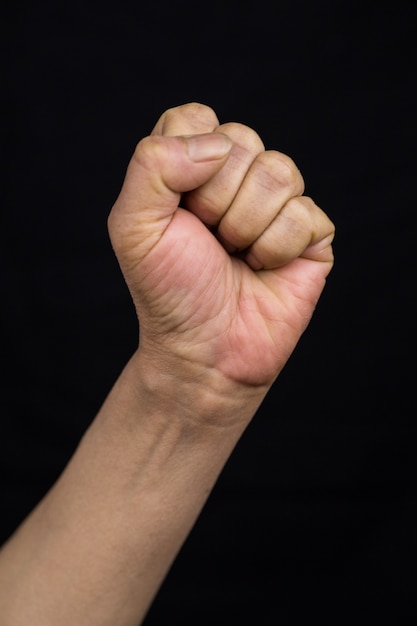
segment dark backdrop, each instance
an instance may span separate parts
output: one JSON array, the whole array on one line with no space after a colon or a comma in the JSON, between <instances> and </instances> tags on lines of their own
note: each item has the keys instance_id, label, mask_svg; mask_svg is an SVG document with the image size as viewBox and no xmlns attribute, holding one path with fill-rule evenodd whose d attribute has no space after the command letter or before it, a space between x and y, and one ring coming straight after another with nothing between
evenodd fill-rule
<instances>
[{"instance_id":1,"label":"dark backdrop","mask_svg":"<svg viewBox=\"0 0 417 626\"><path fill-rule=\"evenodd\" d=\"M137 343L135 314L107 237L106 220L134 146L166 108L194 100L213 106L222 122L234 120L255 127L268 147L284 151L295 159L306 180L306 190L336 223L336 263L313 320L286 367L238 445L147 617L146 626L165 624L204 626L239 624L299 626L357 624L412 623L417 616L415 352L416 287L415 276L416 67L414 3L315 2L287 1L137 2L21 2L4 12L1 27L2 92L1 285L1 540L5 539L56 479Z\"/></svg>"}]
</instances>

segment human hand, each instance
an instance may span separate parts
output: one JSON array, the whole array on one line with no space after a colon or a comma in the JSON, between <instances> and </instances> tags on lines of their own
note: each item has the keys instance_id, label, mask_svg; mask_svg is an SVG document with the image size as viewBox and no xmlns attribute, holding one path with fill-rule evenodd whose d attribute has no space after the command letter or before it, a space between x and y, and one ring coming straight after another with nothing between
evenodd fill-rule
<instances>
[{"instance_id":1,"label":"human hand","mask_svg":"<svg viewBox=\"0 0 417 626\"><path fill-rule=\"evenodd\" d=\"M204 371L217 372L223 379L249 387L269 387L284 365L309 321L333 263L332 244L334 225L309 197L302 196L304 185L302 176L290 158L276 151L266 151L260 138L252 129L237 123L220 124L213 110L201 104L192 103L165 111L151 134L139 143L129 165L121 192L109 216L109 231L112 243L137 311L140 323L140 350L157 369L201 377Z\"/></svg>"},{"instance_id":2,"label":"human hand","mask_svg":"<svg viewBox=\"0 0 417 626\"><path fill-rule=\"evenodd\" d=\"M191 104L166 111L151 134L138 144L119 196L109 216L109 234L140 319L140 347L126 365L58 481L2 549L0 561L0 620L2 624L140 624L143 620L156 593L237 442L308 323L332 265L333 224L309 198L302 197L303 180L292 160L276 151L266 151L258 135L248 127L234 123L220 125L214 112L206 106Z\"/></svg>"}]
</instances>

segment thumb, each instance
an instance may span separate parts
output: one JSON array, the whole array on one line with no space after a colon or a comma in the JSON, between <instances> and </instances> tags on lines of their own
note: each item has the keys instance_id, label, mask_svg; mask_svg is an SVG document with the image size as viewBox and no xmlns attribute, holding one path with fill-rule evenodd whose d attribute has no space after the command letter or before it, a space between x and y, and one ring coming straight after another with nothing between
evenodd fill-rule
<instances>
[{"instance_id":1,"label":"thumb","mask_svg":"<svg viewBox=\"0 0 417 626\"><path fill-rule=\"evenodd\" d=\"M137 264L159 240L178 207L182 193L197 188L210 179L224 164L232 146L232 141L225 134L215 132L205 134L186 136L147 136L139 142L128 166L122 189L109 215L108 224L110 238L117 257L125 265L132 266Z\"/></svg>"}]
</instances>

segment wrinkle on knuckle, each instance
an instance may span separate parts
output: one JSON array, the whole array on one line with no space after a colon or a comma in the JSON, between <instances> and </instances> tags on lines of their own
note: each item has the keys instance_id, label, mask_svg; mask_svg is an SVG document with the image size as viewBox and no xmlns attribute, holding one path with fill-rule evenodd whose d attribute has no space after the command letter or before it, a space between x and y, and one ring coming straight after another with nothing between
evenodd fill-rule
<instances>
[{"instance_id":1,"label":"wrinkle on knuckle","mask_svg":"<svg viewBox=\"0 0 417 626\"><path fill-rule=\"evenodd\" d=\"M288 189L289 193L294 194L301 194L304 190L304 182L300 172L294 161L286 155L276 151L270 150L262 153L257 157L256 162L257 175L259 178L259 183L269 191L273 192L277 186Z\"/></svg>"},{"instance_id":2,"label":"wrinkle on knuckle","mask_svg":"<svg viewBox=\"0 0 417 626\"><path fill-rule=\"evenodd\" d=\"M284 214L288 221L292 223L298 230L304 229L306 224L309 224L312 220L312 213L314 209L314 203L310 198L302 196L292 198L287 202Z\"/></svg>"},{"instance_id":3,"label":"wrinkle on knuckle","mask_svg":"<svg viewBox=\"0 0 417 626\"><path fill-rule=\"evenodd\" d=\"M207 129L209 128L214 129L219 123L216 113L210 106L196 102L191 102L168 109L163 115L162 126L162 132L163 134L178 123L184 122L184 120L190 125L190 129L194 129L198 131L202 128Z\"/></svg>"},{"instance_id":4,"label":"wrinkle on knuckle","mask_svg":"<svg viewBox=\"0 0 417 626\"><path fill-rule=\"evenodd\" d=\"M264 144L257 132L250 127L238 122L227 122L218 127L216 130L223 132L227 135L244 150L249 153L257 153L265 150Z\"/></svg>"}]
</instances>

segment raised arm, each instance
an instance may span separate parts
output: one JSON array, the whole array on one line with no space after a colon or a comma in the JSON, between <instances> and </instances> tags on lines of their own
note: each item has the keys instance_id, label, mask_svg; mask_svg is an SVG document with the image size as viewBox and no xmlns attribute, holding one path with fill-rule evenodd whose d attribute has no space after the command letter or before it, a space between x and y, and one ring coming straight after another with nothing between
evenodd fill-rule
<instances>
[{"instance_id":1,"label":"raised arm","mask_svg":"<svg viewBox=\"0 0 417 626\"><path fill-rule=\"evenodd\" d=\"M109 217L110 237L140 320L140 343L58 481L0 551L0 624L13 626L139 626L164 577L192 527L228 457L306 328L332 265L333 224L311 199L303 196L303 178L292 160L279 152L265 150L260 138L251 128L235 123L220 124L213 110L197 103L165 111L151 134L138 144L127 171L122 189Z\"/></svg>"}]
</instances>

